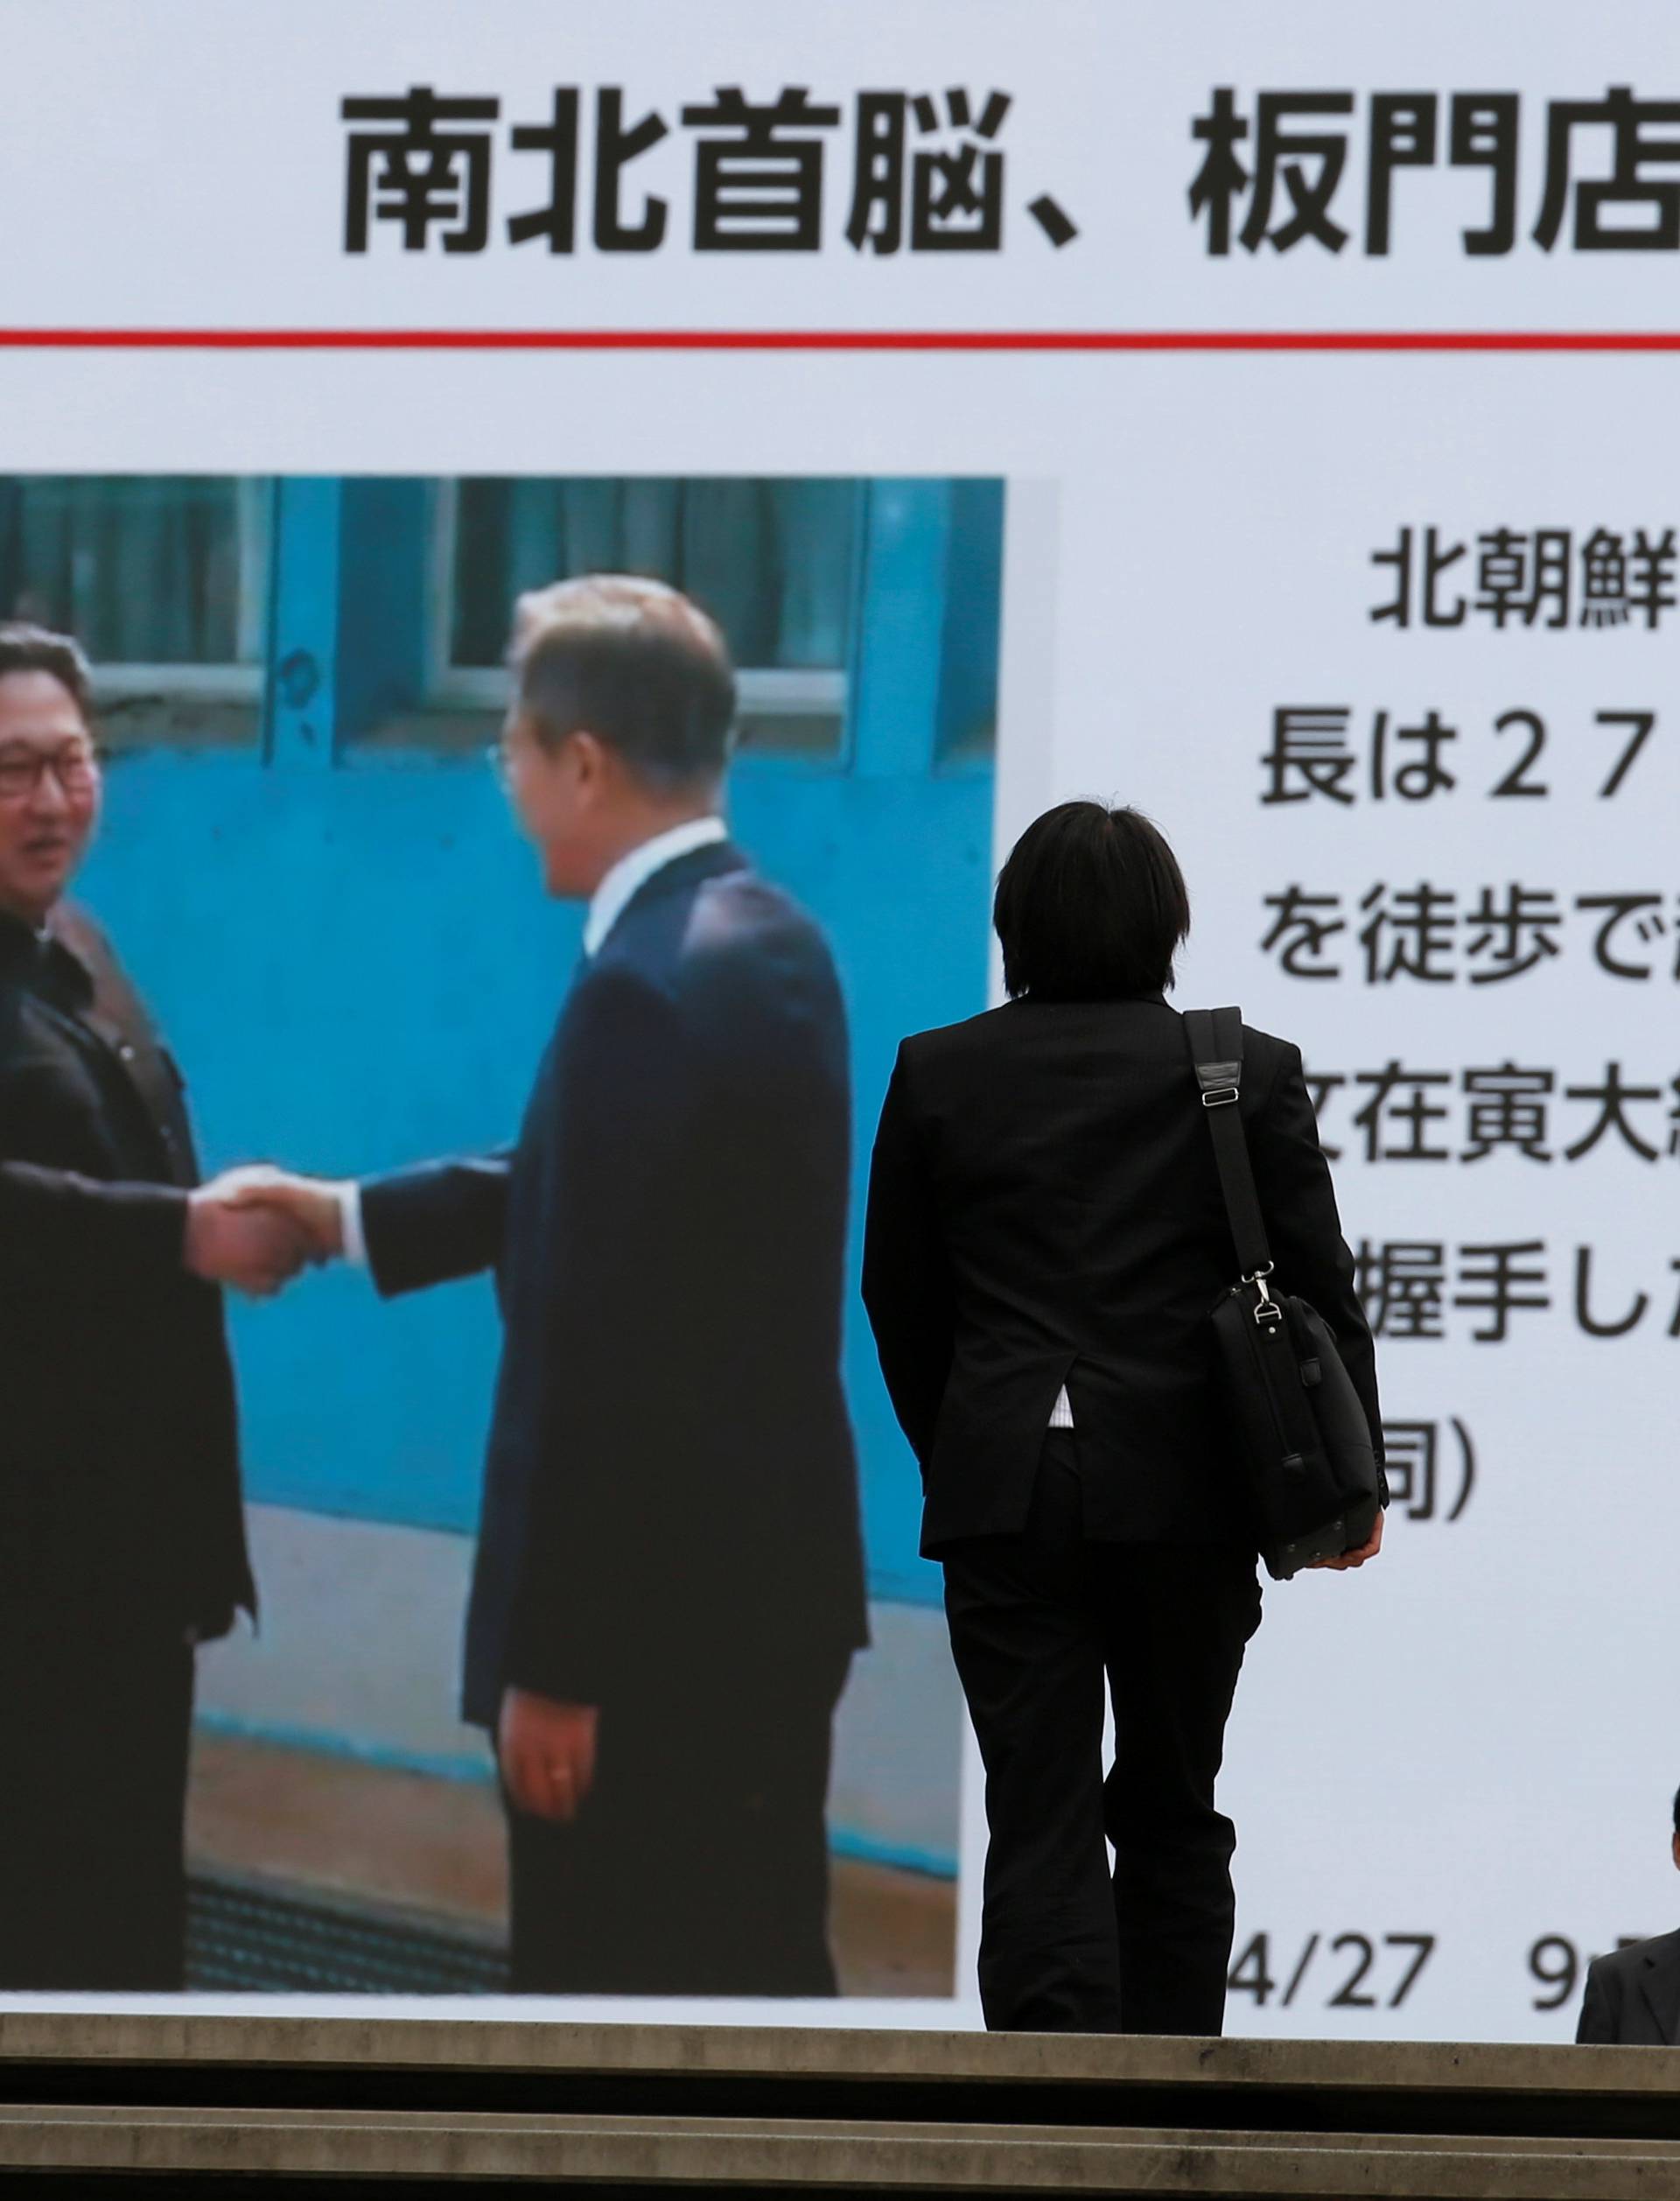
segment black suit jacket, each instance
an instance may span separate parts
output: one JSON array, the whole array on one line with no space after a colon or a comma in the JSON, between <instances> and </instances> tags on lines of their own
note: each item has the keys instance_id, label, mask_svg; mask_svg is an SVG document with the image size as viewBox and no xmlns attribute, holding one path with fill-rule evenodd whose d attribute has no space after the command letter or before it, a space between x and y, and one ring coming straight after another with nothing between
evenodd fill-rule
<instances>
[{"instance_id":1,"label":"black suit jacket","mask_svg":"<svg viewBox=\"0 0 1680 2201\"><path fill-rule=\"evenodd\" d=\"M60 908L45 944L19 919L0 915L0 1602L74 1611L84 1601L207 1636L225 1632L237 1606L254 1604L239 1490L234 1396L220 1292L182 1267L186 1195L198 1175L181 1078L99 930L84 913Z\"/></svg>"},{"instance_id":2,"label":"black suit jacket","mask_svg":"<svg viewBox=\"0 0 1680 2201\"><path fill-rule=\"evenodd\" d=\"M809 920L725 845L677 859L643 886L571 989L538 1072L516 1150L401 1173L363 1188L363 1225L376 1284L391 1293L494 1265L506 1332L490 1435L466 1646L466 1716L489 1726L508 1685L584 1704L659 1692L676 1675L729 1672L856 1647L867 1638L853 1442L839 1372L850 1133L847 1037L841 998L828 948Z\"/></svg>"},{"instance_id":3,"label":"black suit jacket","mask_svg":"<svg viewBox=\"0 0 1680 2201\"><path fill-rule=\"evenodd\" d=\"M1248 1541L1252 1534L1233 1465L1233 1438L1216 1380L1207 1316L1236 1264L1181 1017L1158 996L1091 1003L1018 1002L906 1041L900 1049L874 1144L863 1286L888 1389L925 1480L922 1550L931 1557L961 1537L1018 1532L1025 1524L1047 1419L1065 1382L1079 1433L1088 1533L1130 1540ZM1372 1339L1358 1298L1298 1048L1246 1027L1242 1111L1280 1281L1312 1301L1334 1329L1381 1446Z\"/></svg>"},{"instance_id":4,"label":"black suit jacket","mask_svg":"<svg viewBox=\"0 0 1680 2201\"><path fill-rule=\"evenodd\" d=\"M1680 1931L1635 1943L1595 1959L1590 1964L1576 2038L1580 2043L1680 2045Z\"/></svg>"}]
</instances>

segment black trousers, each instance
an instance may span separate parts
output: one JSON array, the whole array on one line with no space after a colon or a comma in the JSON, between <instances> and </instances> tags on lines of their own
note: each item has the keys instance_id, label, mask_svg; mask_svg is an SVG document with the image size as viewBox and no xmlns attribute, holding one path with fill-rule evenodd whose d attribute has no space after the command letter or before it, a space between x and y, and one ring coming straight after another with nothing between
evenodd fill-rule
<instances>
[{"instance_id":1,"label":"black trousers","mask_svg":"<svg viewBox=\"0 0 1680 2201\"><path fill-rule=\"evenodd\" d=\"M1087 1542L1084 1537L1076 1434L1053 1431L1046 1440L1030 1517L1022 1535L965 1540L943 1556L952 1648L985 1766L988 1845L978 1978L989 2029L1216 2035L1221 2031L1236 1908L1229 1868L1236 1829L1214 1805L1223 1736L1245 1646L1260 1621L1260 1594L1251 1547ZM1115 1710L1116 1757L1105 1780L1101 1765L1103 1677Z\"/></svg>"},{"instance_id":2,"label":"black trousers","mask_svg":"<svg viewBox=\"0 0 1680 2201\"><path fill-rule=\"evenodd\" d=\"M184 1823L194 1658L180 1630L103 1616L14 1610L0 1617L0 1988L18 1991L169 1991L183 1987L185 1921Z\"/></svg>"},{"instance_id":3,"label":"black trousers","mask_svg":"<svg viewBox=\"0 0 1680 2201\"><path fill-rule=\"evenodd\" d=\"M574 1823L553 1823L520 1812L504 1794L510 1851L510 1984L516 1994L832 1996L836 1980L828 1942L829 1863L825 1815L832 1723L850 1653L778 1657L767 1649L765 1672L706 1679L674 1674L657 1699L610 1702L600 1710L595 1782Z\"/></svg>"}]
</instances>

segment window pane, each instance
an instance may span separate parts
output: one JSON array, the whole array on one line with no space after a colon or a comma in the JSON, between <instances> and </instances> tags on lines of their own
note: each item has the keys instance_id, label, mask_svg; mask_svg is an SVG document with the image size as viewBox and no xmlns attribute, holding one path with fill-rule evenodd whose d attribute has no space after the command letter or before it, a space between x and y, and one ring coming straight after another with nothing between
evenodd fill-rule
<instances>
[{"instance_id":1,"label":"window pane","mask_svg":"<svg viewBox=\"0 0 1680 2201\"><path fill-rule=\"evenodd\" d=\"M0 616L32 619L74 634L102 673L126 666L216 668L255 664L261 653L265 485L227 477L0 476Z\"/></svg>"},{"instance_id":2,"label":"window pane","mask_svg":"<svg viewBox=\"0 0 1680 2201\"><path fill-rule=\"evenodd\" d=\"M788 711L754 708L749 697L742 700L735 754L744 756L799 757L814 762L834 758L841 748L844 725L840 710Z\"/></svg>"},{"instance_id":3,"label":"window pane","mask_svg":"<svg viewBox=\"0 0 1680 2201\"><path fill-rule=\"evenodd\" d=\"M934 754L941 766L956 768L989 764L996 750L999 622L1001 604L1004 483L983 479L957 480L952 486L952 529L948 562L946 622L942 651L941 704Z\"/></svg>"},{"instance_id":4,"label":"window pane","mask_svg":"<svg viewBox=\"0 0 1680 2201\"><path fill-rule=\"evenodd\" d=\"M0 617L32 620L75 635L93 662L103 737L114 747L252 745L259 736L271 488L267 480L194 476L0 476Z\"/></svg>"},{"instance_id":5,"label":"window pane","mask_svg":"<svg viewBox=\"0 0 1680 2201\"><path fill-rule=\"evenodd\" d=\"M845 480L653 479L464 480L458 487L450 662L460 669L488 668L502 662L514 596L558 578L593 571L630 571L665 579L694 597L723 627L738 667L745 669L838 670L845 664L858 504L858 486Z\"/></svg>"}]
</instances>

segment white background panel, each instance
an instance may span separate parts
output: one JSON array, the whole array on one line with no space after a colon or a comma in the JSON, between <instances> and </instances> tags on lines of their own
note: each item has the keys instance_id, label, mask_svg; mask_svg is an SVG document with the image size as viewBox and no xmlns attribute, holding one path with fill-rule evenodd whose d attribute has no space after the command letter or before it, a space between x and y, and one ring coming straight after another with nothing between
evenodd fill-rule
<instances>
[{"instance_id":1,"label":"white background panel","mask_svg":"<svg viewBox=\"0 0 1680 2201\"><path fill-rule=\"evenodd\" d=\"M10 471L1005 473L1011 482L998 845L1051 798L1088 792L1138 802L1174 839L1196 904L1180 1001L1236 1000L1326 1069L1543 1063L1564 1084L1595 1083L1611 1060L1643 1084L1680 1074L1673 931L1647 985L1602 974L1578 917L1548 967L1502 985L1363 984L1349 929L1340 982L1292 981L1261 950L1265 896L1294 881L1356 901L1373 883L1593 892L1660 889L1673 924L1680 737L1674 612L1657 628L1494 628L1475 614L1452 632L1373 625L1390 577L1369 562L1406 525L1468 543L1490 529L1680 527L1671 357L232 354L0 351L0 466ZM565 10L358 5L269 11L265 32L192 0L160 11L8 0L7 69L36 86L29 127L0 135L0 312L9 325L1673 328L1673 255L1461 256L1456 230L1480 215L1480 173L1400 177L1394 255L1206 256L1185 213L1189 122L1213 86L1523 90L1525 228L1539 191L1536 99L1680 92L1668 5L1413 7L1401 19L1326 5L874 7ZM1232 1998L1232 2030L1354 2036L1566 2038L1577 2004L1539 2012L1528 1951L1550 1933L1591 1952L1674 1922L1666 1812L1680 1769L1671 1672L1678 1159L1639 1161L1613 1137L1579 1162L1365 1163L1345 1096L1334 1104L1343 1213L1352 1238L1547 1242L1552 1308L1516 1316L1508 1342L1402 1339L1381 1349L1388 1414L1468 1425L1480 1475L1460 1521L1395 1519L1378 1567L1273 1589L1234 1717L1225 1796L1241 1826L1239 1945L1265 1931L1275 1992ZM624 82L643 105L672 107L723 81L848 93L918 79L1012 89L1011 172L1061 196L1085 233L1061 255L1018 221L1002 261L858 263L843 245L810 258L550 262L498 249L472 261L340 253L340 95L419 82L499 92L521 120L556 81ZM1456 793L1428 802L1262 807L1260 756L1280 704L1343 704L1410 725L1432 706L1459 729ZM1489 722L1515 705L1546 718L1545 801L1489 800L1514 747ZM1650 1293L1645 1321L1625 1339L1584 1339L1570 1312L1577 1245L1594 1247L1603 1307ZM1592 713L1639 707L1659 724L1617 800L1595 793L1616 747ZM965 1813L963 1978L970 1977L983 1825L972 1784ZM1383 1937L1423 1933L1436 1947L1401 2008L1388 2007L1408 1955ZM1357 1964L1356 1933L1375 1944L1370 2008L1332 2000ZM933 2013L848 2006L848 2018L976 2022L972 1996ZM1554 1149L1585 1127L1558 1106Z\"/></svg>"}]
</instances>

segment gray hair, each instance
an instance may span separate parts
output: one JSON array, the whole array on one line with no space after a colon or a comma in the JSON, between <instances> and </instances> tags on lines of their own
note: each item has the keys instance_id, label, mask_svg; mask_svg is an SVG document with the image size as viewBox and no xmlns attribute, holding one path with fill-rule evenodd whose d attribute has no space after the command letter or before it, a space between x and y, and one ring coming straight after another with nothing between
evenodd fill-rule
<instances>
[{"instance_id":1,"label":"gray hair","mask_svg":"<svg viewBox=\"0 0 1680 2201\"><path fill-rule=\"evenodd\" d=\"M730 755L736 709L736 684L727 646L718 624L677 590L661 581L625 575L589 575L525 593L517 601L509 653L519 709L544 747L554 748L576 732L588 731L615 750L640 779L664 792L706 785L722 776Z\"/></svg>"}]
</instances>

